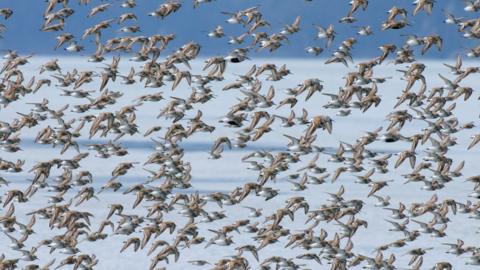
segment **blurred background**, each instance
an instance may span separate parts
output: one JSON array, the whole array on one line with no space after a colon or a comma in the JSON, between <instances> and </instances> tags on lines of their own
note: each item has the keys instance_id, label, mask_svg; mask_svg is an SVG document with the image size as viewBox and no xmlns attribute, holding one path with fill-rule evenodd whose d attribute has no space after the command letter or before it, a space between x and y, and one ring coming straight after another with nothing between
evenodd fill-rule
<instances>
[{"instance_id":1,"label":"blurred background","mask_svg":"<svg viewBox=\"0 0 480 270\"><path fill-rule=\"evenodd\" d=\"M330 23L334 24L337 35L333 46L321 54L327 58L341 41L350 37L358 37L352 53L355 57L371 57L379 54L378 46L387 43L394 43L398 46L402 45L410 34L421 36L438 34L445 40L441 51L432 48L425 58L453 58L459 53L465 54L469 49L476 46L479 42L462 38L457 26L443 23L448 12L458 17L475 18L475 13L464 11L465 2L461 0L437 0L430 16L423 11L415 16L408 14L408 20L411 25L399 30L380 31L381 24L387 17L386 11L395 5L412 11L413 0L370 0L367 11L359 10L354 14L358 21L351 24L339 23L338 19L346 15L350 7L347 0L267 0L263 1L243 0L212 0L213 3L203 3L194 9L193 0L181 1L182 7L178 12L163 19L147 16L165 1L149 0L137 0L137 5L133 10L120 7L122 1L112 1L112 6L106 11L87 19L87 15L94 6L107 2L94 0L89 5L81 5L76 1L70 1L69 6L75 10L74 14L66 20L64 32L72 33L79 44L85 47L85 51L73 54L80 56L92 54L96 48L92 35L84 40L79 40L84 30L103 20L115 18L126 12L134 12L138 17L138 21L130 20L121 25L112 22L112 29L102 32L102 42L119 35L118 28L129 25L139 25L142 31L133 35L148 36L154 34L164 34L175 33L176 38L167 49L167 53L190 41L195 41L202 45L201 56L225 55L237 46L227 44L229 36L237 36L246 31L241 25L230 25L224 22L230 17L220 12L233 12L250 7L258 6L271 26L258 29L269 34L280 32L285 24L291 24L297 16L301 16L301 30L289 39L288 46L284 46L272 53L265 51L255 52L255 56L294 57L315 57L304 52L307 46L324 46L325 40L315 40L317 31L314 24L326 27ZM32 53L43 55L70 54L62 48L55 50L56 36L62 32L41 32L43 16L48 1L38 0L3 0L0 4L13 9L14 15L4 23L7 29L0 41L0 49L14 49L23 54ZM217 39L208 37L208 33L218 25L224 26L225 37ZM371 25L374 35L369 37L356 35L359 26ZM249 38L242 46L252 43Z\"/></svg>"}]
</instances>

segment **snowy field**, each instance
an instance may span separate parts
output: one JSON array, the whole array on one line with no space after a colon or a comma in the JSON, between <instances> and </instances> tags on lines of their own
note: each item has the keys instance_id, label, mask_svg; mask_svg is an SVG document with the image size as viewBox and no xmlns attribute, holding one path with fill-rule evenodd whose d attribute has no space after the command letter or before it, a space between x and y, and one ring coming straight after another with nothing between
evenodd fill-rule
<instances>
[{"instance_id":1,"label":"snowy field","mask_svg":"<svg viewBox=\"0 0 480 270\"><path fill-rule=\"evenodd\" d=\"M272 127L273 131L242 149L226 149L219 160L209 159L209 151L216 138L223 136L234 137L236 129L224 127L218 122L241 95L238 90L221 91L222 86L237 79L233 74L245 74L255 64L273 63L279 66L285 63L293 74L278 82L263 81L263 92L272 84L277 92L273 101L278 102L287 96L285 90L296 86L307 78L320 78L324 83L323 93L337 93L344 81L340 74L346 74L347 68L340 64L324 65L323 60L265 59L227 65L225 82L211 84L216 98L203 105L197 105L189 111L186 119L193 117L198 109L203 112L203 121L216 127L214 133L198 133L180 143L185 150L184 160L192 164L192 188L174 192L191 194L198 191L202 196L212 192L228 192L247 183L256 181L259 172L247 169L248 164L241 161L242 157L256 150L264 150L273 152L286 151L287 138L282 134L298 137L306 130L306 125L283 128L277 120ZM304 196L313 211L328 203L329 193L336 193L343 184L345 188L344 200L358 199L366 202L357 217L367 221L368 228L360 227L352 239L354 253L374 257L376 248L404 237L403 233L390 231L391 211L375 206L377 199L367 196L370 186L355 183L356 175L362 175L372 166L366 162L364 173L345 172L332 184L329 176L322 185L309 185L304 191L293 191L288 176L307 164L315 154L301 156L301 161L278 175L276 181L266 185L279 190L279 195L268 201L261 197L249 196L239 205L219 207L215 202L207 204L206 211L224 211L226 218L209 223L198 223L200 234L208 240L215 235L206 229L217 229L241 219L263 223L265 218L284 205L287 199L294 196ZM141 135L151 126L160 125L166 129L171 121L155 118L171 96L185 98L190 95L190 89L184 80L173 92L169 83L160 89L143 88L138 83L131 86L121 85L118 81L108 86L110 90L121 91L124 95L107 110L114 111L125 105L133 104L135 99L144 94L161 91L166 100L144 104L136 111L140 134L121 138L119 142L128 149L129 155L100 159L85 145L94 142L107 142L111 135L106 139L96 136L90 141L85 139L79 140L81 152L90 152L89 156L81 161L81 169L92 172L94 180L91 185L97 191L110 179L112 171L119 162L140 162L124 176L119 178L123 186L117 193L109 190L97 195L100 200L92 199L72 209L92 212L91 231L96 230L107 214L111 203L121 203L126 207L123 213L144 215L150 202L144 201L135 209L131 208L136 195L120 193L128 187L145 181L150 174L143 169L156 169L156 165L142 165L154 150L154 143ZM375 77L394 77L379 85L379 91L382 101L379 107L373 107L364 113L352 109L352 114L344 117L336 115L337 110L323 108L330 97L316 93L307 103L302 95L293 110L298 116L305 107L310 116L327 115L334 119L332 135L318 129L315 145L325 148L317 163L320 167L325 167L331 175L341 164L328 161L330 154L336 152L340 142L353 143L365 132L388 126L386 115L391 112L406 83L396 69L406 69L406 66L386 63L375 68ZM454 168L464 159L465 167L460 177L455 178L442 189L434 191L422 190L422 183L406 183L402 175L412 172L407 160L397 169L392 168L398 153L411 147L409 142L388 143L376 141L366 148L381 154L393 153L388 173L373 175L374 180L394 180L376 194L391 197L390 207L397 208L400 201L408 207L414 202L426 202L436 193L439 202L449 198L465 204L468 200L477 203L478 199L469 197L474 185L465 178L479 174L479 146L467 151L471 136L478 133L478 128L456 132L457 145L450 147L447 156L452 159ZM465 240L465 245L479 247L479 215L449 212L450 221L444 237L438 238L422 233L417 240L399 248L391 248L384 252L385 259L395 250L397 266L407 269L411 255L403 255L413 248L432 248L423 257L423 269L428 269L440 261L449 261L455 269L475 269L467 264L469 254L458 256L447 253L449 248L442 243L454 243L459 239ZM148 247L136 252L131 248L119 253L124 241L132 236L143 237L140 230L129 236L112 234L110 229L106 229L110 236L96 242L81 241L77 246L83 254L96 254L99 261L96 269L148 269L153 255L147 256ZM27 171L37 162L56 158L69 159L78 153L71 148L60 157L60 147L52 149L50 145L40 145L32 143L40 126L55 125L55 121L49 120L36 127L22 131L21 151L14 153L0 152L1 158L9 160L25 159L24 171L19 173L0 173L12 184L0 187L0 195L11 189L26 190L33 175ZM164 266L168 269L212 269L213 265L193 266L187 261L196 260L217 261L223 257L236 254L235 247L246 244L258 245L250 233L232 232L234 244L227 246L212 245L205 249L205 243L182 249L178 263L159 262L158 267ZM28 113L33 106L24 104L30 102L41 102L42 98L48 98L50 108L60 108L66 104L71 104L65 115L65 120L80 116L69 110L76 104L85 103L85 100L60 96L60 90L51 85L0 110L0 121L10 122L18 116L17 112ZM466 101L457 98L455 114L461 124L472 121L478 124L478 75L472 75L461 83L474 88L473 97ZM53 194L44 189L39 191L26 203L15 203L15 214L19 222L27 223L30 218L26 213L47 205L48 196ZM275 255L292 258L307 251L297 248L283 248L289 240L285 237L259 251L260 261ZM424 74L427 79L427 89L444 85L437 73L453 78L442 62L427 62ZM26 247L32 247L42 240L65 231L56 229L49 230L48 221L37 218L35 232L25 243ZM103 65L87 63L84 58L61 58L59 64L65 72L77 68L80 72ZM51 59L36 56L23 68L25 77L49 78L48 72L38 76L39 66ZM307 216L301 211L297 211L293 222L287 218L282 224L294 233L310 227L311 223L306 224ZM56 251L49 255L49 248L43 246L37 251L38 263L42 265L54 258L57 264L67 256ZM426 121L415 119L405 125L401 132L405 137L417 133L428 126ZM2 233L0 237L0 252L11 258L20 257L22 253L9 249L9 239ZM314 231L318 234L321 228L328 232L330 240L341 227L334 222L322 222ZM309 260L293 259L298 264L304 264L305 269L330 269L327 260L322 260L323 266ZM164 220L174 221L179 229L188 220L174 210L164 216ZM263 216L255 218L248 217L249 211L241 206L252 206L263 209ZM417 148L417 165L425 156L425 149L432 145L428 142ZM121 59L119 73L126 74L134 63ZM83 90L94 90L92 97L98 96L98 80L83 86ZM192 73L200 75L204 62L199 60L192 62ZM245 255L249 260L251 269L258 269L259 265L248 251ZM291 112L287 105L274 112L285 117ZM175 234L163 233L159 238L172 242ZM65 195L66 200L73 197L79 188L75 187ZM63 171L53 168L49 182ZM433 216L427 214L415 220L429 222ZM421 230L419 225L411 221L408 228ZM82 138L88 138L88 127L83 130ZM404 103L397 110L409 108ZM19 267L30 262L19 261ZM354 72L354 66L347 69ZM70 269L70 265L60 269ZM428 176L433 173L424 171ZM466 66L475 64L466 62Z\"/></svg>"}]
</instances>

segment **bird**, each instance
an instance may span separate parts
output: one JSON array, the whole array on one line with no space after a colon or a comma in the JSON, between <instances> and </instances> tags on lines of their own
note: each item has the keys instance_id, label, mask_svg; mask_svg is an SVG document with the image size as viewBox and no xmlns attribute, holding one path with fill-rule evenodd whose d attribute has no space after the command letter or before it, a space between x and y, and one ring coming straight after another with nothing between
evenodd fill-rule
<instances>
[{"instance_id":1,"label":"bird","mask_svg":"<svg viewBox=\"0 0 480 270\"><path fill-rule=\"evenodd\" d=\"M170 1L138 4L134 1L49 0L25 6L13 2L0 9L0 33L6 44L0 70L0 182L1 192L0 237L6 243L0 257L0 269L64 269L93 269L105 265L122 269L126 267L122 252L139 268L153 269L207 267L214 269L317 269L320 265L335 269L363 268L368 269L451 269L480 264L480 254L474 240L477 228L455 230L461 222L471 225L479 218L480 177L473 172L478 142L474 83L480 71L480 67L464 58L480 58L480 46L463 48L480 37L480 21L469 14L480 10L480 0L466 1L441 9L434 0L417 0L403 6L388 0L372 8L369 0L354 0L329 6L321 1L275 2L275 7L261 1L251 6L210 0ZM439 32L423 33L423 27L437 23L445 27ZM283 57L307 54L321 58L306 60ZM272 14L281 11L286 21L280 22ZM364 246L373 246L373 254L366 253ZM432 61L435 56L446 56L443 61ZM202 248L213 251L206 257ZM70 57L61 56L59 50L65 51ZM29 37L39 44L25 42ZM41 12L29 12L41 6ZM306 16L314 10L318 16Z\"/></svg>"}]
</instances>

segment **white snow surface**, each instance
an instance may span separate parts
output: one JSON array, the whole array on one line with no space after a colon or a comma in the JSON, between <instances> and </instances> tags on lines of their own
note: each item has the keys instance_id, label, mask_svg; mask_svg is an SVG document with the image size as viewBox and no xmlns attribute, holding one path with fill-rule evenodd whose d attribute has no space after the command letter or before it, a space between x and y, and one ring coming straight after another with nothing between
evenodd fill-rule
<instances>
[{"instance_id":1,"label":"white snow surface","mask_svg":"<svg viewBox=\"0 0 480 270\"><path fill-rule=\"evenodd\" d=\"M299 137L307 126L281 127L278 121L273 124L273 130L256 142L248 142L248 148L225 150L219 160L209 160L209 150L216 138L223 136L234 137L236 129L224 127L218 121L241 96L238 90L222 91L221 86L236 79L235 74L245 74L254 63L260 65L265 63L286 64L293 74L278 82L263 81L263 92L272 84L276 89L275 103L286 97L285 89L294 87L307 78L318 78L323 81L325 93L336 93L344 83L343 74L354 69L335 64L323 65L324 60L262 59L236 64L228 64L225 82L211 84L216 98L205 104L196 105L185 118L192 118L198 109L203 112L203 121L216 127L214 133L198 133L182 142L185 152L184 160L192 164L192 188L174 191L190 193L228 192L248 182L255 182L259 172L246 169L248 164L241 162L241 157L255 150L263 149L274 152L287 151L285 134ZM361 227L353 237L354 253L375 257L375 247L403 238L403 233L389 231L391 225L384 219L390 219L390 211L375 206L375 198L367 198L370 186L354 183L356 173L346 172L333 184L329 177L323 185L309 185L305 191L291 191L292 185L286 181L287 176L309 162L313 154L301 156L301 161L277 176L277 180L266 185L280 190L280 194L269 201L250 195L239 205L220 207L212 202L207 205L206 211L224 211L227 218L210 223L199 223L200 234L208 240L215 235L206 229L219 229L240 219L263 223L266 216L273 214L291 196L303 196L314 210L327 203L328 192L334 193L343 185L346 190L344 199L362 199L366 204L357 217L367 221L368 228ZM121 193L126 187L145 181L149 174L142 168L155 169L155 165L141 165L153 151L154 143L141 135L152 125L161 125L166 129L170 121L155 118L166 101L146 103L136 111L140 134L129 137L125 136L119 140L129 151L128 156L99 159L84 145L89 143L85 128L80 144L81 152L89 152L90 156L81 161L81 170L89 170L95 179L92 185L97 191L110 177L111 172L119 162L136 161L141 162L119 180L125 185L119 192L106 191L97 195L99 200L92 199L72 209L93 213L91 229L96 230L100 222L105 218L112 203L122 203L125 207L124 213L144 215L150 202L145 201L133 210L131 206L136 197L133 193L125 195ZM355 109L350 116L340 117L335 115L336 110L322 108L330 97L316 94L306 103L302 95L294 110L299 116L303 107L309 112L309 116L328 115L334 120L332 134L319 130L315 145L325 147L327 153L335 152L341 142L354 143L356 139L366 132L389 124L385 117L392 109L406 83L396 69L405 69L406 65L384 64L375 68L375 77L393 77L383 84L379 84L380 106L370 108L365 114ZM392 168L397 156L391 158L388 173L373 175L374 180L394 180L376 194L392 196L390 207L397 207L400 201L408 207L413 202L425 202L437 193L439 202L450 198L462 203L470 200L476 204L477 199L467 196L473 191L473 183L464 181L468 176L478 175L479 147L466 151L472 135L478 133L478 128L455 133L458 144L450 148L447 155L453 159L453 167L465 159L463 175L446 184L445 188L435 191L422 190L420 182L404 184L405 180L401 175L412 171L407 161L397 169ZM478 247L480 243L478 219L459 213L453 215L450 211L446 237L436 238L424 233L415 241L401 248L391 248L384 252L385 256L395 253L398 267L408 268L409 255L404 254L412 248L431 248L424 257L425 270L440 261L448 261L457 269L475 269L466 263L468 255L456 256L445 252L449 249L442 243L455 243L458 238L463 239L466 245ZM82 253L96 255L99 260L96 269L148 269L152 259L147 254L148 247L135 253L132 248L120 253L124 241L132 236L143 237L140 230L129 236L113 235L108 229L109 237L95 242L81 241L78 246ZM60 147L32 144L37 132L48 123L56 124L54 120L49 120L34 128L22 130L22 150L15 153L0 152L1 158L9 160L25 159L24 172L0 174L13 183L0 187L0 195L13 188L23 190L27 188L32 177L28 170L37 162L57 158L68 159L78 153L72 148L60 157ZM247 244L259 245L252 238L253 234L232 232L234 244L226 247L214 245L205 248L205 243L181 250L180 259L167 265L164 261L157 265L171 269L211 269L213 265L193 266L187 261L202 259L213 263L225 256L236 254L235 247ZM25 104L49 98L49 108L59 108L65 104L81 104L86 100L60 96L60 91L51 85L0 110L0 121L9 122L18 117L17 112L28 113L32 106ZM140 95L161 91L168 102L170 96L187 97L191 91L184 80L173 92L169 83L160 89L143 88L139 83L129 86L117 83L109 83L108 89L124 93L117 103L105 109L112 112L132 103ZM455 115L461 123L472 121L478 122L478 75L473 75L461 84L475 88L472 98L465 102L458 98ZM19 222L27 223L30 218L25 213L48 205L47 200L50 193L40 189L27 203L15 203L15 214ZM283 248L289 240L285 237L259 251L260 261L274 255L294 258L306 250ZM36 245L39 241L64 232L64 230L50 229L47 220L36 219L35 232L26 242L27 248ZM441 62L426 62L427 89L444 84L437 74L450 75ZM97 63L88 63L82 58L60 58L59 63L64 72L76 68L81 71L101 66ZM368 145L367 149L395 154L411 147L408 142L387 143L378 141ZM22 69L26 77L49 78L48 72L38 76L38 67L53 57L36 57ZM287 218L281 224L295 233L305 229L311 224L305 224L306 216L298 210L293 223ZM57 264L67 256L56 251L51 254L46 246L37 251L40 266L55 257ZM402 131L405 136L417 133L428 125L424 121L415 120L406 124ZM0 252L11 258L20 257L21 253L8 248L9 239L0 232ZM165 215L163 219L177 222L177 230L188 220L174 210ZM329 154L321 154L318 164L332 174L339 164L328 162ZM330 240L340 228L337 224L322 222L315 230L326 229ZM328 269L327 260L322 266L307 260L295 259L295 262L311 269ZM257 218L249 218L247 209L241 206L263 207L264 216ZM203 60L192 61L192 74L202 73ZM98 95L98 79L81 88L95 91L92 96ZM134 63L121 59L121 74L126 74ZM260 267L248 251L244 256L248 258L252 269ZM164 233L158 239L173 241L175 234ZM285 106L274 113L287 116L291 110ZM429 142L415 150L421 158ZM80 188L75 187L64 196L71 199ZM65 120L80 116L67 110ZM427 214L417 219L429 222L433 215ZM52 179L63 171L55 168L50 175ZM409 229L419 229L420 225L410 222ZM106 142L112 135L106 139L96 137L91 140ZM363 166L369 170L372 166L367 163ZM29 263L20 261L19 267ZM408 109L405 104L397 109Z\"/></svg>"}]
</instances>

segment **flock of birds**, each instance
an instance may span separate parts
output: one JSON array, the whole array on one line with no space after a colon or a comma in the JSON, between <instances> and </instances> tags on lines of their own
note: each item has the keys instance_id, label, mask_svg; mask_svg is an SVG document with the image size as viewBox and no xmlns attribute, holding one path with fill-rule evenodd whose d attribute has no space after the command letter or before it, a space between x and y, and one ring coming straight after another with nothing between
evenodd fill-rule
<instances>
[{"instance_id":1,"label":"flock of birds","mask_svg":"<svg viewBox=\"0 0 480 270\"><path fill-rule=\"evenodd\" d=\"M463 82L480 71L480 67L463 65L460 54L454 64L445 64L451 74L437 74L445 84L427 88L426 65L416 59L416 48L421 46L420 55L427 54L431 48L442 49L443 39L440 35L408 36L404 44L383 44L377 57L354 63L354 71L343 74L344 83L336 93L324 91L323 80L308 77L296 86L285 89L285 99L275 99L276 88L264 84L283 80L292 73L286 65L267 64L255 65L232 81L225 80L229 67L249 60L251 55L260 50L275 51L288 43L303 26L300 15L276 33L263 32L271 28L259 6L224 13L226 23L243 27L245 33L229 39L228 44L236 47L229 54L207 58L201 71L192 69L190 63L198 58L202 46L193 41L171 51L169 45L176 34L142 36L140 26L127 24L137 20L135 0L94 5L87 16L90 20L117 4L126 11L118 17L98 22L77 37L62 30L75 10L69 0L47 0L41 31L58 33L56 48L75 54L84 50L80 40L92 38L97 48L87 61L103 63L97 70L64 70L56 59L44 63L33 77L27 79L22 71L31 56L22 56L12 50L5 54L0 83L0 113L27 96L42 95L46 98L35 103L26 103L16 119L0 122L0 186L4 193L1 200L0 228L8 242L2 242L2 249L11 249L10 256L0 255L0 269L95 269L101 258L81 250L86 242L100 243L112 238L118 245L116 252L147 250L151 261L149 269L166 269L184 255L215 245L233 249L233 253L216 261L198 260L188 261L193 265L218 270L255 269L436 269L453 269L451 262L441 260L432 265L424 265L424 257L445 252L461 257L464 263L459 269L480 265L480 247L468 243L471 239L446 242L443 251L415 245L419 237L444 238L448 232L448 225L455 215L469 216L469 223L480 219L480 176L466 176L461 173L466 162L449 158L449 150L465 130L477 128L474 122L460 122L455 113L456 105L468 101L474 90ZM185 160L182 143L197 133L213 134L217 124L233 131L232 135L213 138L209 157L213 163L233 147L249 151L240 160L258 176L227 192L196 192L192 164ZM336 130L331 111L339 119L373 110L382 102L380 87L391 78L374 76L379 65L407 65L398 71L405 84L387 118L388 124L366 133L352 142L340 142L332 153L318 145L320 137ZM305 49L308 54L319 55L336 44L325 64L353 65L351 50L359 38L408 27L411 16L426 16L437 7L434 0L416 0L412 10L392 6L381 26L361 26L356 36L338 42L334 25L317 26L317 39L325 40L324 46L311 46ZM130 150L119 142L138 133L150 139L155 146L144 160L119 163L101 188L94 188L97 172L82 169L82 161L88 157L99 161L114 157L128 157ZM370 253L355 251L354 239L370 225L362 217L364 206L373 204L377 213L389 213L388 218L371 221L390 223L390 230L399 239L378 247ZM35 144L51 145L58 158L39 161L27 169L25 160L4 158L22 149L22 135L36 127ZM237 100L226 112L219 122L209 122L197 107L222 95L223 91L236 91ZM388 192L389 183L406 180L406 187L432 193L429 200L415 203L391 202ZM169 122L142 131L137 124L136 114L146 103L159 103L160 113L154 116ZM480 18L472 19L461 18L448 14L444 23L456 26L466 39L480 38ZM248 150L250 145L273 131L283 135L288 143L282 151ZM474 188L463 201L439 197L435 192L447 188L451 181L465 181ZM106 216L97 216L80 207L92 200L101 200L106 192L117 193L120 199L110 205ZM151 93L139 96L133 101L122 100L123 90L110 90L116 79L123 84L151 89ZM308 189L317 189L336 181L343 183L325 202L301 195ZM187 5L178 1L166 1L147 15L164 20ZM357 22L356 14L369 8L369 0L351 0L347 14L337 23L352 24ZM410 146L396 154L374 151L369 145L377 141ZM291 183L292 195L281 205L269 205L269 200L286 191L275 188L284 179ZM132 185L120 180L140 165L149 175ZM217 225L229 218L230 211L235 205L248 209L248 215L223 226ZM82 102L53 109L48 100L58 97L51 88L56 88L64 98ZM13 188L9 177L28 171L31 179L20 189ZM318 111L301 109L304 104L321 95L327 95L331 100L318 106ZM347 199L345 193L361 185L369 186L369 192L359 199ZM122 74L118 66L123 59L120 55L129 55L128 63L140 62L141 66ZM285 250L295 250L298 255L289 257L269 251L270 246L280 243ZM188 98L174 97L155 90L172 91L181 88L192 91ZM402 129L413 121L427 126L408 136ZM102 33L111 30L114 23L121 26L116 37L102 41ZM206 34L214 40L225 36L224 28L220 25ZM465 12L480 11L480 1L465 1ZM263 209L244 203L253 196L262 200ZM479 132L465 148L475 151L480 140ZM193 0L195 9L216 3L210 0ZM21 216L16 210L18 206L30 204L33 210ZM42 191L49 194L48 204L40 206L37 201ZM15 15L14 9L2 8L0 13L6 20ZM467 51L469 58L480 57L480 46ZM28 239L34 235L54 235L36 243ZM294 127L304 130L300 136L288 135ZM248 236L246 243L236 243L239 234ZM46 249L50 255L40 259L36 253ZM328 170L322 163L323 158L336 169ZM391 180L382 180L388 171L396 176ZM304 218L305 224L291 225L294 220ZM279 110L291 108L289 115L280 115ZM120 110L111 110L113 104L123 104ZM407 253L399 254L397 250L409 246ZM394 173L401 168L410 171L406 174ZM81 5L92 5L89 0L79 0ZM120 197L135 197L133 203ZM171 212L178 215L176 219L168 219ZM355 182L344 180L347 176L356 178ZM399 258L408 258L405 264L399 262ZM2 23L1 32L9 31ZM99 81L97 90L90 86ZM39 265L39 259L50 261Z\"/></svg>"}]
</instances>

